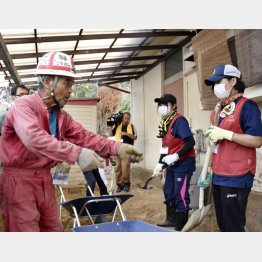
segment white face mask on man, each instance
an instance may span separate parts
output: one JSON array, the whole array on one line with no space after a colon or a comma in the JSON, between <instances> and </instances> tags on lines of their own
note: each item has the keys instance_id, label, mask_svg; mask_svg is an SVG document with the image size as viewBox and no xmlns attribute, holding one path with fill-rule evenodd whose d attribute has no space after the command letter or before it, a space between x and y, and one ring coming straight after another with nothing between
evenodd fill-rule
<instances>
[{"instance_id":1,"label":"white face mask on man","mask_svg":"<svg viewBox=\"0 0 262 262\"><path fill-rule=\"evenodd\" d=\"M220 84L215 84L214 87L214 92L217 98L220 99L225 99L229 97L230 95L231 89L228 90L225 88L226 84L222 83Z\"/></svg>"},{"instance_id":2,"label":"white face mask on man","mask_svg":"<svg viewBox=\"0 0 262 262\"><path fill-rule=\"evenodd\" d=\"M162 117L165 116L170 113L170 107L166 105L162 105L158 107L158 112Z\"/></svg>"}]
</instances>

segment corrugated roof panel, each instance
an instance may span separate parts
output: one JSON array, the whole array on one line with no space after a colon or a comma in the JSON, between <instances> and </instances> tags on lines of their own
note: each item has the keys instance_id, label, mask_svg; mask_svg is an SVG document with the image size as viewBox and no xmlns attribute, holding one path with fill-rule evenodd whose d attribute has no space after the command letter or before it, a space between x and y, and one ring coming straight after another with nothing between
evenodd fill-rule
<instances>
[{"instance_id":1,"label":"corrugated roof panel","mask_svg":"<svg viewBox=\"0 0 262 262\"><path fill-rule=\"evenodd\" d=\"M99 75L110 74L114 72L114 70L106 70L104 71L97 71L92 75Z\"/></svg>"},{"instance_id":2,"label":"corrugated roof panel","mask_svg":"<svg viewBox=\"0 0 262 262\"><path fill-rule=\"evenodd\" d=\"M127 57L132 54L132 51L127 51L123 52L112 52L108 53L106 57L107 59L110 58L125 57Z\"/></svg>"},{"instance_id":3,"label":"corrugated roof panel","mask_svg":"<svg viewBox=\"0 0 262 262\"><path fill-rule=\"evenodd\" d=\"M120 29L84 29L82 33L83 35L92 34L112 34L119 33Z\"/></svg>"},{"instance_id":4,"label":"corrugated roof panel","mask_svg":"<svg viewBox=\"0 0 262 262\"><path fill-rule=\"evenodd\" d=\"M113 39L102 39L100 40L80 40L78 46L77 50L92 49L109 48L112 43L115 40Z\"/></svg>"},{"instance_id":5,"label":"corrugated roof panel","mask_svg":"<svg viewBox=\"0 0 262 262\"><path fill-rule=\"evenodd\" d=\"M95 76L103 75L108 74L114 73L113 72L113 70L109 71L98 71L93 74Z\"/></svg>"},{"instance_id":6,"label":"corrugated roof panel","mask_svg":"<svg viewBox=\"0 0 262 262\"><path fill-rule=\"evenodd\" d=\"M13 62L15 66L26 65L36 64L36 58L24 58L22 59L13 59Z\"/></svg>"},{"instance_id":7,"label":"corrugated roof panel","mask_svg":"<svg viewBox=\"0 0 262 262\"><path fill-rule=\"evenodd\" d=\"M33 37L34 35L34 29L0 29L0 31L4 39L7 38L12 38L29 37Z\"/></svg>"},{"instance_id":8,"label":"corrugated roof panel","mask_svg":"<svg viewBox=\"0 0 262 262\"><path fill-rule=\"evenodd\" d=\"M145 39L146 38L120 38L115 42L114 47L123 47L137 45L141 44Z\"/></svg>"},{"instance_id":9,"label":"corrugated roof panel","mask_svg":"<svg viewBox=\"0 0 262 262\"><path fill-rule=\"evenodd\" d=\"M67 41L63 42L53 42L39 43L38 46L38 52L44 52L59 51L65 51L74 50L74 49L76 42L77 41Z\"/></svg>"},{"instance_id":10,"label":"corrugated roof panel","mask_svg":"<svg viewBox=\"0 0 262 262\"><path fill-rule=\"evenodd\" d=\"M26 82L37 81L37 77L33 77L31 78L21 78L22 80L22 82Z\"/></svg>"},{"instance_id":11,"label":"corrugated roof panel","mask_svg":"<svg viewBox=\"0 0 262 262\"><path fill-rule=\"evenodd\" d=\"M87 64L85 65L75 65L76 70L93 69L95 69L97 65L98 64Z\"/></svg>"},{"instance_id":12,"label":"corrugated roof panel","mask_svg":"<svg viewBox=\"0 0 262 262\"><path fill-rule=\"evenodd\" d=\"M122 68L121 73L137 72L138 73L142 71L142 67L141 70L139 67L138 69L134 68L135 69L123 69Z\"/></svg>"},{"instance_id":13,"label":"corrugated roof panel","mask_svg":"<svg viewBox=\"0 0 262 262\"><path fill-rule=\"evenodd\" d=\"M82 63L86 61L95 60L98 62L104 57L105 53L93 53L95 49L108 49L114 41L115 37L117 37L121 29L84 29L81 35L111 34L115 35L109 39L81 40L78 42L77 51L85 50L87 54L78 54L74 56L74 62L81 62L81 65L76 65L76 70L96 70L98 63L88 64L83 65ZM69 36L64 38L67 39L71 36L78 36L81 29L37 29L37 37L52 37L51 41L58 41L56 42L44 42L37 44L38 52L44 53L52 51L73 51L77 42L76 40L71 41L59 41L64 39L60 38L60 36ZM139 50L135 52L131 51L121 52L116 52L108 52L103 63L99 64L98 70L94 75L98 77L105 74L111 74L112 70L111 71L107 68L113 67L117 67L124 62L124 65L146 64L154 62L155 60L132 61L121 61L121 59L132 56L138 56L161 55L165 54L169 50L153 50L143 51ZM23 44L24 41L32 42L35 41L34 36L34 29L0 29L1 34L3 35L4 39L13 38L20 38L16 41L16 44L8 44L7 47L10 54L27 54L31 53L34 57L36 52L35 43ZM13 61L15 66L22 66L33 65L32 69L19 70L17 74L24 75L33 74L37 63L37 58L33 57L34 58L14 59ZM143 37L135 38L118 38L114 44L113 49L115 48L139 46L147 38ZM151 42L145 42L144 45L169 44L174 43L185 37L171 37L152 37ZM151 32L156 29L126 29L121 33L134 33ZM132 69L118 70L122 73L128 73L143 70L134 68ZM115 59L122 62L105 62L109 59ZM80 73L84 76L89 76L91 72ZM30 82L33 79L27 77L26 80ZM42 39L43 41L47 41L48 39ZM165 30L156 30L160 32ZM87 51L93 49L90 53ZM6 73L10 76L9 72ZM117 76L118 79L121 76ZM29 37L30 39L25 39Z\"/></svg>"},{"instance_id":14,"label":"corrugated roof panel","mask_svg":"<svg viewBox=\"0 0 262 262\"><path fill-rule=\"evenodd\" d=\"M39 37L43 36L47 37L45 36L51 36L68 35L78 35L80 30L81 29L37 29L37 34Z\"/></svg>"},{"instance_id":15,"label":"corrugated roof panel","mask_svg":"<svg viewBox=\"0 0 262 262\"><path fill-rule=\"evenodd\" d=\"M122 63L121 62L117 62L113 63L108 62L106 63L101 63L99 66L99 68L114 67L120 66Z\"/></svg>"},{"instance_id":16,"label":"corrugated roof panel","mask_svg":"<svg viewBox=\"0 0 262 262\"><path fill-rule=\"evenodd\" d=\"M75 55L74 57L74 61L92 60L101 59L103 57L104 53L96 53L94 54L87 54Z\"/></svg>"},{"instance_id":17,"label":"corrugated roof panel","mask_svg":"<svg viewBox=\"0 0 262 262\"><path fill-rule=\"evenodd\" d=\"M24 70L17 70L18 73L22 75L30 74L34 74L35 73L35 69L28 69Z\"/></svg>"},{"instance_id":18,"label":"corrugated roof panel","mask_svg":"<svg viewBox=\"0 0 262 262\"><path fill-rule=\"evenodd\" d=\"M7 45L8 50L10 54L16 54L20 53L18 54L25 53L31 53L35 52L35 44L13 44L11 45Z\"/></svg>"},{"instance_id":19,"label":"corrugated roof panel","mask_svg":"<svg viewBox=\"0 0 262 262\"><path fill-rule=\"evenodd\" d=\"M151 32L154 30L152 29L124 29L123 33L132 33L147 32Z\"/></svg>"},{"instance_id":20,"label":"corrugated roof panel","mask_svg":"<svg viewBox=\"0 0 262 262\"><path fill-rule=\"evenodd\" d=\"M91 72L87 72L85 73L78 73L78 76L83 77L89 76L93 73Z\"/></svg>"}]
</instances>

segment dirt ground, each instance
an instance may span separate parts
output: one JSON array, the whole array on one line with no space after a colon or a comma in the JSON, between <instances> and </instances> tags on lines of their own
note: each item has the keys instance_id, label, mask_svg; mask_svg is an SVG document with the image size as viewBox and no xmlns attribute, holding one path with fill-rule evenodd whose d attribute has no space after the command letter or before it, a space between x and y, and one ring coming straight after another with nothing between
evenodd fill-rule
<instances>
[{"instance_id":1,"label":"dirt ground","mask_svg":"<svg viewBox=\"0 0 262 262\"><path fill-rule=\"evenodd\" d=\"M151 174L139 169L137 170L133 169L131 179L131 189L129 193L134 195L134 196L121 205L126 216L127 220L140 220L154 225L165 219L165 207L163 203L164 200L161 182L159 178L156 178L150 182L152 189L145 190L138 187L137 184L143 185L149 176ZM262 221L261 206L262 195L259 193L252 193L250 196L247 211L247 231L262 231L261 224L262 226ZM193 230L196 232L215 232L219 231L216 223L213 205L212 207L201 225ZM85 184L82 184L81 186L69 189L65 189L64 192L67 200L83 196L85 196L86 188ZM73 225L72 220L64 208L62 211L62 223L65 232L70 232ZM81 219L81 225L89 225L92 223L87 219ZM4 231L3 221L0 216L0 232ZM57 190L56 192L58 203L60 198L60 192ZM115 220L121 220L119 215L117 215ZM95 190L95 195L99 194L97 190ZM110 221L111 215L106 218Z\"/></svg>"}]
</instances>

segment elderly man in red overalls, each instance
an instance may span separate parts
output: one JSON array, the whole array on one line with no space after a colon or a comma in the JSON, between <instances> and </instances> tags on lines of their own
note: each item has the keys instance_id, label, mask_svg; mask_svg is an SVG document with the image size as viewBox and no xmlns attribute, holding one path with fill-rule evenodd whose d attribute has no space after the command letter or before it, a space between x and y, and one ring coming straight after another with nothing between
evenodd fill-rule
<instances>
[{"instance_id":1,"label":"elderly man in red overalls","mask_svg":"<svg viewBox=\"0 0 262 262\"><path fill-rule=\"evenodd\" d=\"M102 166L102 158L107 158L111 155L117 155L132 162L139 162L143 156L135 150L133 146L112 141L88 131L80 124L74 121L68 113L63 111L63 107L69 99L76 76L73 60L68 55L61 52L52 52L44 55L37 66L36 74L39 80L39 90L31 96L25 96L19 99L7 114L3 126L0 148L0 157L4 167L0 179L0 204L6 231L61 231L54 187L50 173L51 168L62 162L73 164L77 162L83 172Z\"/></svg>"}]
</instances>

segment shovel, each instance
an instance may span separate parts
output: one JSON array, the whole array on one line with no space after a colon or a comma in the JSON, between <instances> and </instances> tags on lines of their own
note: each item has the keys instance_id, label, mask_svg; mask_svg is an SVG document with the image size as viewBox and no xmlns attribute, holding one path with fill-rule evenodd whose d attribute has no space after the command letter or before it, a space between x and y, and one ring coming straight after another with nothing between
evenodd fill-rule
<instances>
[{"instance_id":1,"label":"shovel","mask_svg":"<svg viewBox=\"0 0 262 262\"><path fill-rule=\"evenodd\" d=\"M141 186L139 183L137 186L143 189L149 189L154 188L152 186L148 187L149 182L155 177L154 173L152 176L148 178L144 186Z\"/></svg>"},{"instance_id":2,"label":"shovel","mask_svg":"<svg viewBox=\"0 0 262 262\"><path fill-rule=\"evenodd\" d=\"M209 204L206 206L204 206L204 188L200 187L199 196L199 209L198 209L193 212L185 226L183 227L182 232L185 232L190 231L201 224L202 221L207 214L210 209L211 205ZM207 173L208 166L211 155L211 148L212 147L208 146L204 165L202 170L201 175L202 180L205 180Z\"/></svg>"},{"instance_id":3,"label":"shovel","mask_svg":"<svg viewBox=\"0 0 262 262\"><path fill-rule=\"evenodd\" d=\"M137 186L143 189L149 189L154 188L152 186L148 187L148 185L151 180L157 176L154 174L152 174L151 177L149 177L146 181L145 185L143 186L142 187L139 183ZM162 172L166 167L167 166L165 163L162 168Z\"/></svg>"}]
</instances>

